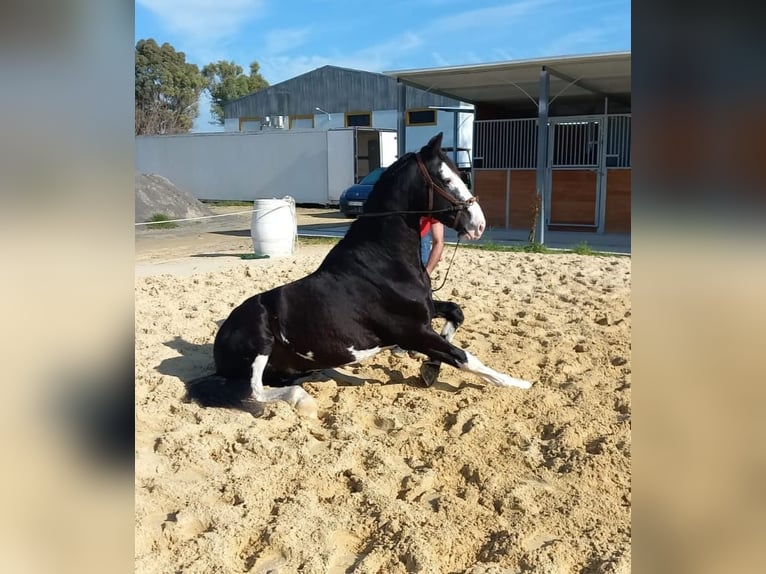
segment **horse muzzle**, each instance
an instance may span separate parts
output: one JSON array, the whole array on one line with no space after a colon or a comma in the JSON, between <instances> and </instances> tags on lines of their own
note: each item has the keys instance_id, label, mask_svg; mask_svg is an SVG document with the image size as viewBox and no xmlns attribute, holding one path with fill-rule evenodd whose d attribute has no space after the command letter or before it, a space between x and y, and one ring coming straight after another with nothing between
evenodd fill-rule
<instances>
[{"instance_id":1,"label":"horse muzzle","mask_svg":"<svg viewBox=\"0 0 766 574\"><path fill-rule=\"evenodd\" d=\"M464 220L462 225L457 228L458 233L461 239L474 240L480 239L486 227L486 221L483 213L478 204L474 203L467 210L463 212L459 218Z\"/></svg>"}]
</instances>

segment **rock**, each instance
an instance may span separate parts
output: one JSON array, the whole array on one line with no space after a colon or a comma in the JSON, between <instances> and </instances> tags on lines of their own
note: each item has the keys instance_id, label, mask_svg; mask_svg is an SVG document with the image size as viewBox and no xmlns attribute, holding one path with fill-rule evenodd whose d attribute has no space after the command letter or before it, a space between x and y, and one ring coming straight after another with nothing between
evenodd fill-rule
<instances>
[{"instance_id":1,"label":"rock","mask_svg":"<svg viewBox=\"0 0 766 574\"><path fill-rule=\"evenodd\" d=\"M161 214L173 219L180 219L212 215L212 211L189 192L180 189L168 179L160 175L135 173L135 222L147 222L154 214Z\"/></svg>"}]
</instances>

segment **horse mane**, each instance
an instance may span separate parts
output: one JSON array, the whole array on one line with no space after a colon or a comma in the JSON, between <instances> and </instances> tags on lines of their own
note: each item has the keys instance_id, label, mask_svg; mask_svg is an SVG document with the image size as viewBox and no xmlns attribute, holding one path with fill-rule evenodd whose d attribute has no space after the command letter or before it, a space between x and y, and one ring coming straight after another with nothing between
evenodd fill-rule
<instances>
[{"instance_id":1,"label":"horse mane","mask_svg":"<svg viewBox=\"0 0 766 574\"><path fill-rule=\"evenodd\" d=\"M392 179L397 177L408 166L409 162L414 159L416 154L413 152L408 152L398 159L392 164L388 166L380 178L379 181Z\"/></svg>"},{"instance_id":2,"label":"horse mane","mask_svg":"<svg viewBox=\"0 0 766 574\"><path fill-rule=\"evenodd\" d=\"M364 213L373 213L386 210L384 206L387 202L389 191L395 186L401 189L406 189L414 178L421 178L416 162L417 154L413 152L407 152L387 167L371 191L364 208ZM446 163L455 174L459 176L459 172L455 163L439 148L435 148L435 154L422 158L426 167L435 160ZM436 181L440 181L440 176L434 172L430 174Z\"/></svg>"}]
</instances>

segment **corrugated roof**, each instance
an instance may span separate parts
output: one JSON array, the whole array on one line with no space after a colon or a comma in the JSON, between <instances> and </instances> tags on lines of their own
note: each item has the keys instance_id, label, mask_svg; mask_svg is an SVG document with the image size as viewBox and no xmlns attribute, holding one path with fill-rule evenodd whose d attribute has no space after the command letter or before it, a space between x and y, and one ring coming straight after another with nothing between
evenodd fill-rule
<instances>
[{"instance_id":1,"label":"corrugated roof","mask_svg":"<svg viewBox=\"0 0 766 574\"><path fill-rule=\"evenodd\" d=\"M326 65L224 104L225 117L229 118L271 115L293 115L314 114L318 107L330 113L337 113L397 109L398 97L398 88L396 80L384 74ZM460 102L453 98L426 92L406 86L408 107L413 108L435 105L442 106L457 106Z\"/></svg>"},{"instance_id":2,"label":"corrugated roof","mask_svg":"<svg viewBox=\"0 0 766 574\"><path fill-rule=\"evenodd\" d=\"M627 51L573 56L551 57L470 65L389 71L383 73L415 87L471 103L510 103L539 98L540 69L545 66L550 74L550 98L560 94L562 98L578 97L592 95L631 96L631 53Z\"/></svg>"}]
</instances>

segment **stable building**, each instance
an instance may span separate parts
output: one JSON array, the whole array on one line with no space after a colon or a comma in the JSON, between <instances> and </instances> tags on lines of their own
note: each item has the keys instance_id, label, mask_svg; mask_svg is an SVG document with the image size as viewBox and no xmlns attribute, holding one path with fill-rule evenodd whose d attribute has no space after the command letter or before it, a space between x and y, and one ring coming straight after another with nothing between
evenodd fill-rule
<instances>
[{"instance_id":1,"label":"stable building","mask_svg":"<svg viewBox=\"0 0 766 574\"><path fill-rule=\"evenodd\" d=\"M470 150L473 139L473 106L453 97L426 91L413 87L405 87L406 109L399 110L400 95L397 80L383 74L327 65L224 104L224 127L226 132L248 132L282 130L327 130L347 128L398 130L401 110L403 119L401 130L407 140L406 151L415 151L440 131L445 132L444 145ZM366 148L360 147L359 156L368 156ZM464 163L470 158L457 158Z\"/></svg>"},{"instance_id":2,"label":"stable building","mask_svg":"<svg viewBox=\"0 0 766 574\"><path fill-rule=\"evenodd\" d=\"M545 230L580 231L600 233L629 233L631 208L631 52L612 53L536 59L483 64L385 72L400 84L398 109L409 109L410 87L474 105L472 154L473 164L473 191L479 197L489 225L510 229L536 229L536 241L544 242ZM410 149L405 131L399 131L400 152Z\"/></svg>"}]
</instances>

